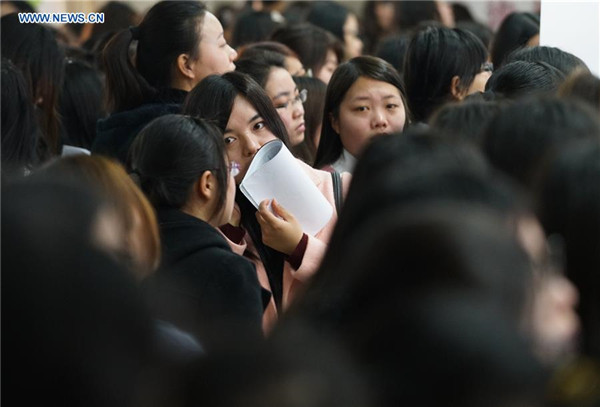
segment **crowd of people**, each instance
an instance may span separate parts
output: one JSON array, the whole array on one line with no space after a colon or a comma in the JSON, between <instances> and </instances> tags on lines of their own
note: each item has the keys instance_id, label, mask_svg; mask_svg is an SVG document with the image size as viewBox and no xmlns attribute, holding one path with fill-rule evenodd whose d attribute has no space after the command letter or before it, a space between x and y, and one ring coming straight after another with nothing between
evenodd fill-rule
<instances>
[{"instance_id":1,"label":"crowd of people","mask_svg":"<svg viewBox=\"0 0 600 407\"><path fill-rule=\"evenodd\" d=\"M28 2L3 2L1 20L2 332L3 398L25 405L98 406L210 406L355 407L405 406L600 407L600 81L579 57L558 48L539 45L539 13L510 12L496 31L474 19L466 5L441 1L366 1L360 14L335 1L260 1L226 4L213 11L199 1L158 1L142 15L120 1L104 5L105 24L50 26L20 23L17 13L35 11ZM272 141L291 151L293 164L331 207L328 219L315 234L276 198L255 203L239 188L261 148Z\"/></svg>"}]
</instances>

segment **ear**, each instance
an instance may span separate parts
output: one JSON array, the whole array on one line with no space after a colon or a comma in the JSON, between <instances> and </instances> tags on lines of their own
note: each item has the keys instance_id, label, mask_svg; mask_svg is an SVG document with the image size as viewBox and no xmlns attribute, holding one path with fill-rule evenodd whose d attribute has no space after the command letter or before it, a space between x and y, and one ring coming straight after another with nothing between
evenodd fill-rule
<instances>
[{"instance_id":1,"label":"ear","mask_svg":"<svg viewBox=\"0 0 600 407\"><path fill-rule=\"evenodd\" d=\"M193 69L194 63L188 54L180 54L177 58L176 62L177 68L181 75L185 77L190 79L194 79L195 75Z\"/></svg>"},{"instance_id":2,"label":"ear","mask_svg":"<svg viewBox=\"0 0 600 407\"><path fill-rule=\"evenodd\" d=\"M458 76L454 76L451 81L451 86L450 88L451 94L455 100L459 100L459 101L464 99L467 91L460 88L460 79Z\"/></svg>"},{"instance_id":3,"label":"ear","mask_svg":"<svg viewBox=\"0 0 600 407\"><path fill-rule=\"evenodd\" d=\"M211 171L206 170L200 177L196 182L194 186L194 192L200 199L204 201L208 201L212 199L217 194L216 187L217 183L215 178Z\"/></svg>"},{"instance_id":4,"label":"ear","mask_svg":"<svg viewBox=\"0 0 600 407\"><path fill-rule=\"evenodd\" d=\"M339 118L336 118L331 112L329 115L329 118L331 126L336 133L338 134L340 133L339 124Z\"/></svg>"}]
</instances>

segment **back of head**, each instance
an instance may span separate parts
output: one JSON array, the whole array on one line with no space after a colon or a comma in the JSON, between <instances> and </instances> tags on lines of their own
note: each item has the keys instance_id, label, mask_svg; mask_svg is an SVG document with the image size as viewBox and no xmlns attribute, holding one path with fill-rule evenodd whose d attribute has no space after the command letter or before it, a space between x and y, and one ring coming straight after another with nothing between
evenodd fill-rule
<instances>
[{"instance_id":1,"label":"back of head","mask_svg":"<svg viewBox=\"0 0 600 407\"><path fill-rule=\"evenodd\" d=\"M516 61L505 64L493 73L486 84L486 91L491 91L508 98L513 99L529 95L538 94L549 94L555 92L564 79L564 75L559 70L544 62L536 62Z\"/></svg>"},{"instance_id":2,"label":"back of head","mask_svg":"<svg viewBox=\"0 0 600 407\"><path fill-rule=\"evenodd\" d=\"M473 100L460 103L449 103L442 107L434 113L430 121L431 127L443 133L447 136L454 139L472 143L477 146L481 146L486 127L488 123L495 115L499 113L502 107L500 103L495 101Z\"/></svg>"},{"instance_id":3,"label":"back of head","mask_svg":"<svg viewBox=\"0 0 600 407\"><path fill-rule=\"evenodd\" d=\"M574 98L589 104L597 110L600 111L600 78L583 69L577 69L563 82L558 91L558 95L561 97Z\"/></svg>"},{"instance_id":4,"label":"back of head","mask_svg":"<svg viewBox=\"0 0 600 407\"><path fill-rule=\"evenodd\" d=\"M221 132L213 125L205 121L182 115L166 115L153 120L138 134L131 147L130 153L132 170L139 179L141 188L155 207L181 209L188 201L194 184L206 170L216 173L219 188L219 196L218 207L220 208L225 201L229 172L225 159L225 146Z\"/></svg>"},{"instance_id":5,"label":"back of head","mask_svg":"<svg viewBox=\"0 0 600 407\"><path fill-rule=\"evenodd\" d=\"M447 101L452 99L451 89L452 81L455 76L459 78L458 90L468 89L475 77L480 71L487 58L487 51L481 41L470 32L458 29L451 29L443 27L430 26L416 32L412 38L408 48L405 60L403 73L409 107L416 121L427 121L434 110Z\"/></svg>"},{"instance_id":6,"label":"back of head","mask_svg":"<svg viewBox=\"0 0 600 407\"><path fill-rule=\"evenodd\" d=\"M559 70L564 76L569 76L575 69L580 69L590 72L587 66L579 57L555 47L541 46L534 46L532 47L521 47L509 53L505 58L504 64L516 61L537 62L544 62Z\"/></svg>"},{"instance_id":7,"label":"back of head","mask_svg":"<svg viewBox=\"0 0 600 407\"><path fill-rule=\"evenodd\" d=\"M509 220L522 211L522 204L512 185L505 180L491 173L483 157L474 147L454 142L433 134L408 130L401 137L397 135L383 136L376 139L368 146L358 163L353 176L353 180L322 265L322 270L336 269L345 253L349 251L348 244L359 229L371 219L373 215L394 206L431 202L456 202L486 206L500 213Z\"/></svg>"},{"instance_id":8,"label":"back of head","mask_svg":"<svg viewBox=\"0 0 600 407\"><path fill-rule=\"evenodd\" d=\"M591 138L600 138L600 122L596 114L587 106L576 101L564 100L554 97L539 98L520 99L504 109L490 121L485 134L483 145L483 151L493 165L524 185L529 186L533 184L540 163L550 154L563 146L567 142L574 139Z\"/></svg>"},{"instance_id":9,"label":"back of head","mask_svg":"<svg viewBox=\"0 0 600 407\"><path fill-rule=\"evenodd\" d=\"M2 173L6 175L23 175L33 167L37 160L35 152L38 133L38 129L34 114L34 107L31 101L28 85L22 73L10 60L2 58L1 67L1 78L0 82L1 88L1 151Z\"/></svg>"},{"instance_id":10,"label":"back of head","mask_svg":"<svg viewBox=\"0 0 600 407\"><path fill-rule=\"evenodd\" d=\"M415 202L409 205L401 204L384 208L365 222L349 237L344 256L334 267L323 267L308 287L304 299L297 304L295 314L309 316L318 326L339 333L345 342L355 346L382 326L397 312L431 295L456 292L470 293L499 310L516 330L524 314L527 297L532 279L528 258L503 217L484 206L466 202ZM374 328L365 330L365 325Z\"/></svg>"},{"instance_id":11,"label":"back of head","mask_svg":"<svg viewBox=\"0 0 600 407\"><path fill-rule=\"evenodd\" d=\"M138 27L121 31L110 40L103 52L103 57L107 81L108 104L111 111L122 111L136 107L155 94L158 90L171 87L173 70L173 65L180 54L188 54L193 59L198 57L198 44L200 40L201 24L206 13L206 7L202 3L194 1L160 1L149 10ZM129 53L132 43L135 47L135 56L131 58Z\"/></svg>"},{"instance_id":12,"label":"back of head","mask_svg":"<svg viewBox=\"0 0 600 407\"><path fill-rule=\"evenodd\" d=\"M122 165L113 159L97 155L75 155L61 158L51 163L36 173L47 178L84 183L97 191L114 211L118 218L123 234L118 253L116 253L126 267L140 279L149 275L157 268L160 258L160 245L157 220L153 209L145 196L126 172Z\"/></svg>"},{"instance_id":13,"label":"back of head","mask_svg":"<svg viewBox=\"0 0 600 407\"><path fill-rule=\"evenodd\" d=\"M493 39L491 50L491 61L497 69L504 64L505 57L512 51L520 47L527 45L529 40L539 34L540 28L540 21L539 17L531 13L519 12L513 12L506 17L502 22Z\"/></svg>"},{"instance_id":14,"label":"back of head","mask_svg":"<svg viewBox=\"0 0 600 407\"><path fill-rule=\"evenodd\" d=\"M2 377L3 397L20 400L27 405L51 404L67 406L88 405L101 406L130 405L139 394L143 370L149 360L152 328L149 315L130 275L105 255L92 248L90 225L96 212L98 201L83 189L67 184L31 181L3 189L2 221L3 249L3 340L3 366L12 373Z\"/></svg>"},{"instance_id":15,"label":"back of head","mask_svg":"<svg viewBox=\"0 0 600 407\"><path fill-rule=\"evenodd\" d=\"M239 16L234 26L232 38L232 46L236 48L244 45L267 40L270 36L281 24L273 19L270 12L262 11L249 11Z\"/></svg>"},{"instance_id":16,"label":"back of head","mask_svg":"<svg viewBox=\"0 0 600 407\"><path fill-rule=\"evenodd\" d=\"M582 349L584 353L597 359L600 358L600 325L598 316L600 311L600 274L596 271L600 270L600 187L600 139L579 140L570 144L557 153L544 168L537 190L538 197L538 213L547 235L560 236L565 243L566 267L567 276L576 285L579 292L578 312L582 322Z\"/></svg>"},{"instance_id":17,"label":"back of head","mask_svg":"<svg viewBox=\"0 0 600 407\"><path fill-rule=\"evenodd\" d=\"M456 290L451 292L443 292L420 299L406 308L396 308L394 314L389 313L387 321L367 322L363 325L370 343L365 344L360 352L365 366L361 369L371 374L371 381L376 384L377 405L416 405L427 407L446 405L467 407L492 406L542 406L548 375L532 353L529 345L502 312L481 297L481 293Z\"/></svg>"},{"instance_id":18,"label":"back of head","mask_svg":"<svg viewBox=\"0 0 600 407\"><path fill-rule=\"evenodd\" d=\"M40 127L42 134L42 151L44 158L48 158L58 153L58 143L59 133L56 109L60 88L64 75L64 52L49 29L38 24L21 24L17 14L9 14L1 18L1 42L2 56L11 60L22 72L28 84L30 101L41 107Z\"/></svg>"},{"instance_id":19,"label":"back of head","mask_svg":"<svg viewBox=\"0 0 600 407\"><path fill-rule=\"evenodd\" d=\"M274 406L287 407L366 407L371 405L366 393L366 386L361 373L356 369L350 356L341 349L338 343L307 324L298 323L289 325L270 336L268 341L256 344L246 343L241 347L225 352L213 352L192 365L188 371L189 379L183 393L187 395L187 405L217 405L223 407L233 407L243 405L249 407ZM231 391L231 383L235 383L235 390Z\"/></svg>"},{"instance_id":20,"label":"back of head","mask_svg":"<svg viewBox=\"0 0 600 407\"><path fill-rule=\"evenodd\" d=\"M61 115L61 144L75 146L90 149L96 134L96 122L105 116L103 106L104 98L104 87L98 71L87 63L74 59L68 59L65 70L66 74L59 100L59 111Z\"/></svg>"}]
</instances>

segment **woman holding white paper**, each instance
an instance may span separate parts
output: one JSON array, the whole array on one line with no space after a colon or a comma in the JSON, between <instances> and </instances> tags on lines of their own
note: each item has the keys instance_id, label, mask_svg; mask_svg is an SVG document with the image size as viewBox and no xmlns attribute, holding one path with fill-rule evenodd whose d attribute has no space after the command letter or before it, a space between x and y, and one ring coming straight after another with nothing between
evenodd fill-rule
<instances>
[{"instance_id":1,"label":"woman holding white paper","mask_svg":"<svg viewBox=\"0 0 600 407\"><path fill-rule=\"evenodd\" d=\"M226 235L234 251L249 258L256 264L259 281L272 294L263 319L263 327L267 332L276 320L278 313L287 308L305 281L314 274L322 258L337 218L334 181L330 173L313 169L299 160L295 160L305 174L319 190L333 209L329 221L313 236L306 234L295 217L275 200L263 200L257 210L239 190L235 197L240 217L221 228ZM240 172L235 178L238 185L242 182L254 158L261 147L270 141L280 139L286 146L288 142L286 130L269 98L263 89L247 75L237 72L233 72L218 76L209 76L197 85L189 94L184 105L184 113L194 115L213 122L223 131L229 159L240 163ZM341 180L340 189L344 194L350 181L349 175L345 173Z\"/></svg>"}]
</instances>

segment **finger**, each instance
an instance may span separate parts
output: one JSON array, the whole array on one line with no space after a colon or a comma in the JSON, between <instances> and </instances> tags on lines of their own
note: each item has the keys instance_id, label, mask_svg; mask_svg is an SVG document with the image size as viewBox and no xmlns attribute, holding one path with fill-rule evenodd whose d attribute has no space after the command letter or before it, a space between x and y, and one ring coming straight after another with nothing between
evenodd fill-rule
<instances>
[{"instance_id":1,"label":"finger","mask_svg":"<svg viewBox=\"0 0 600 407\"><path fill-rule=\"evenodd\" d=\"M282 218L282 219L287 220L291 217L293 217L293 215L289 212L274 199L272 201L272 207L276 215L277 215Z\"/></svg>"},{"instance_id":2,"label":"finger","mask_svg":"<svg viewBox=\"0 0 600 407\"><path fill-rule=\"evenodd\" d=\"M256 212L255 215L258 222L261 227L265 226L267 223L263 217L260 213L261 212Z\"/></svg>"}]
</instances>

